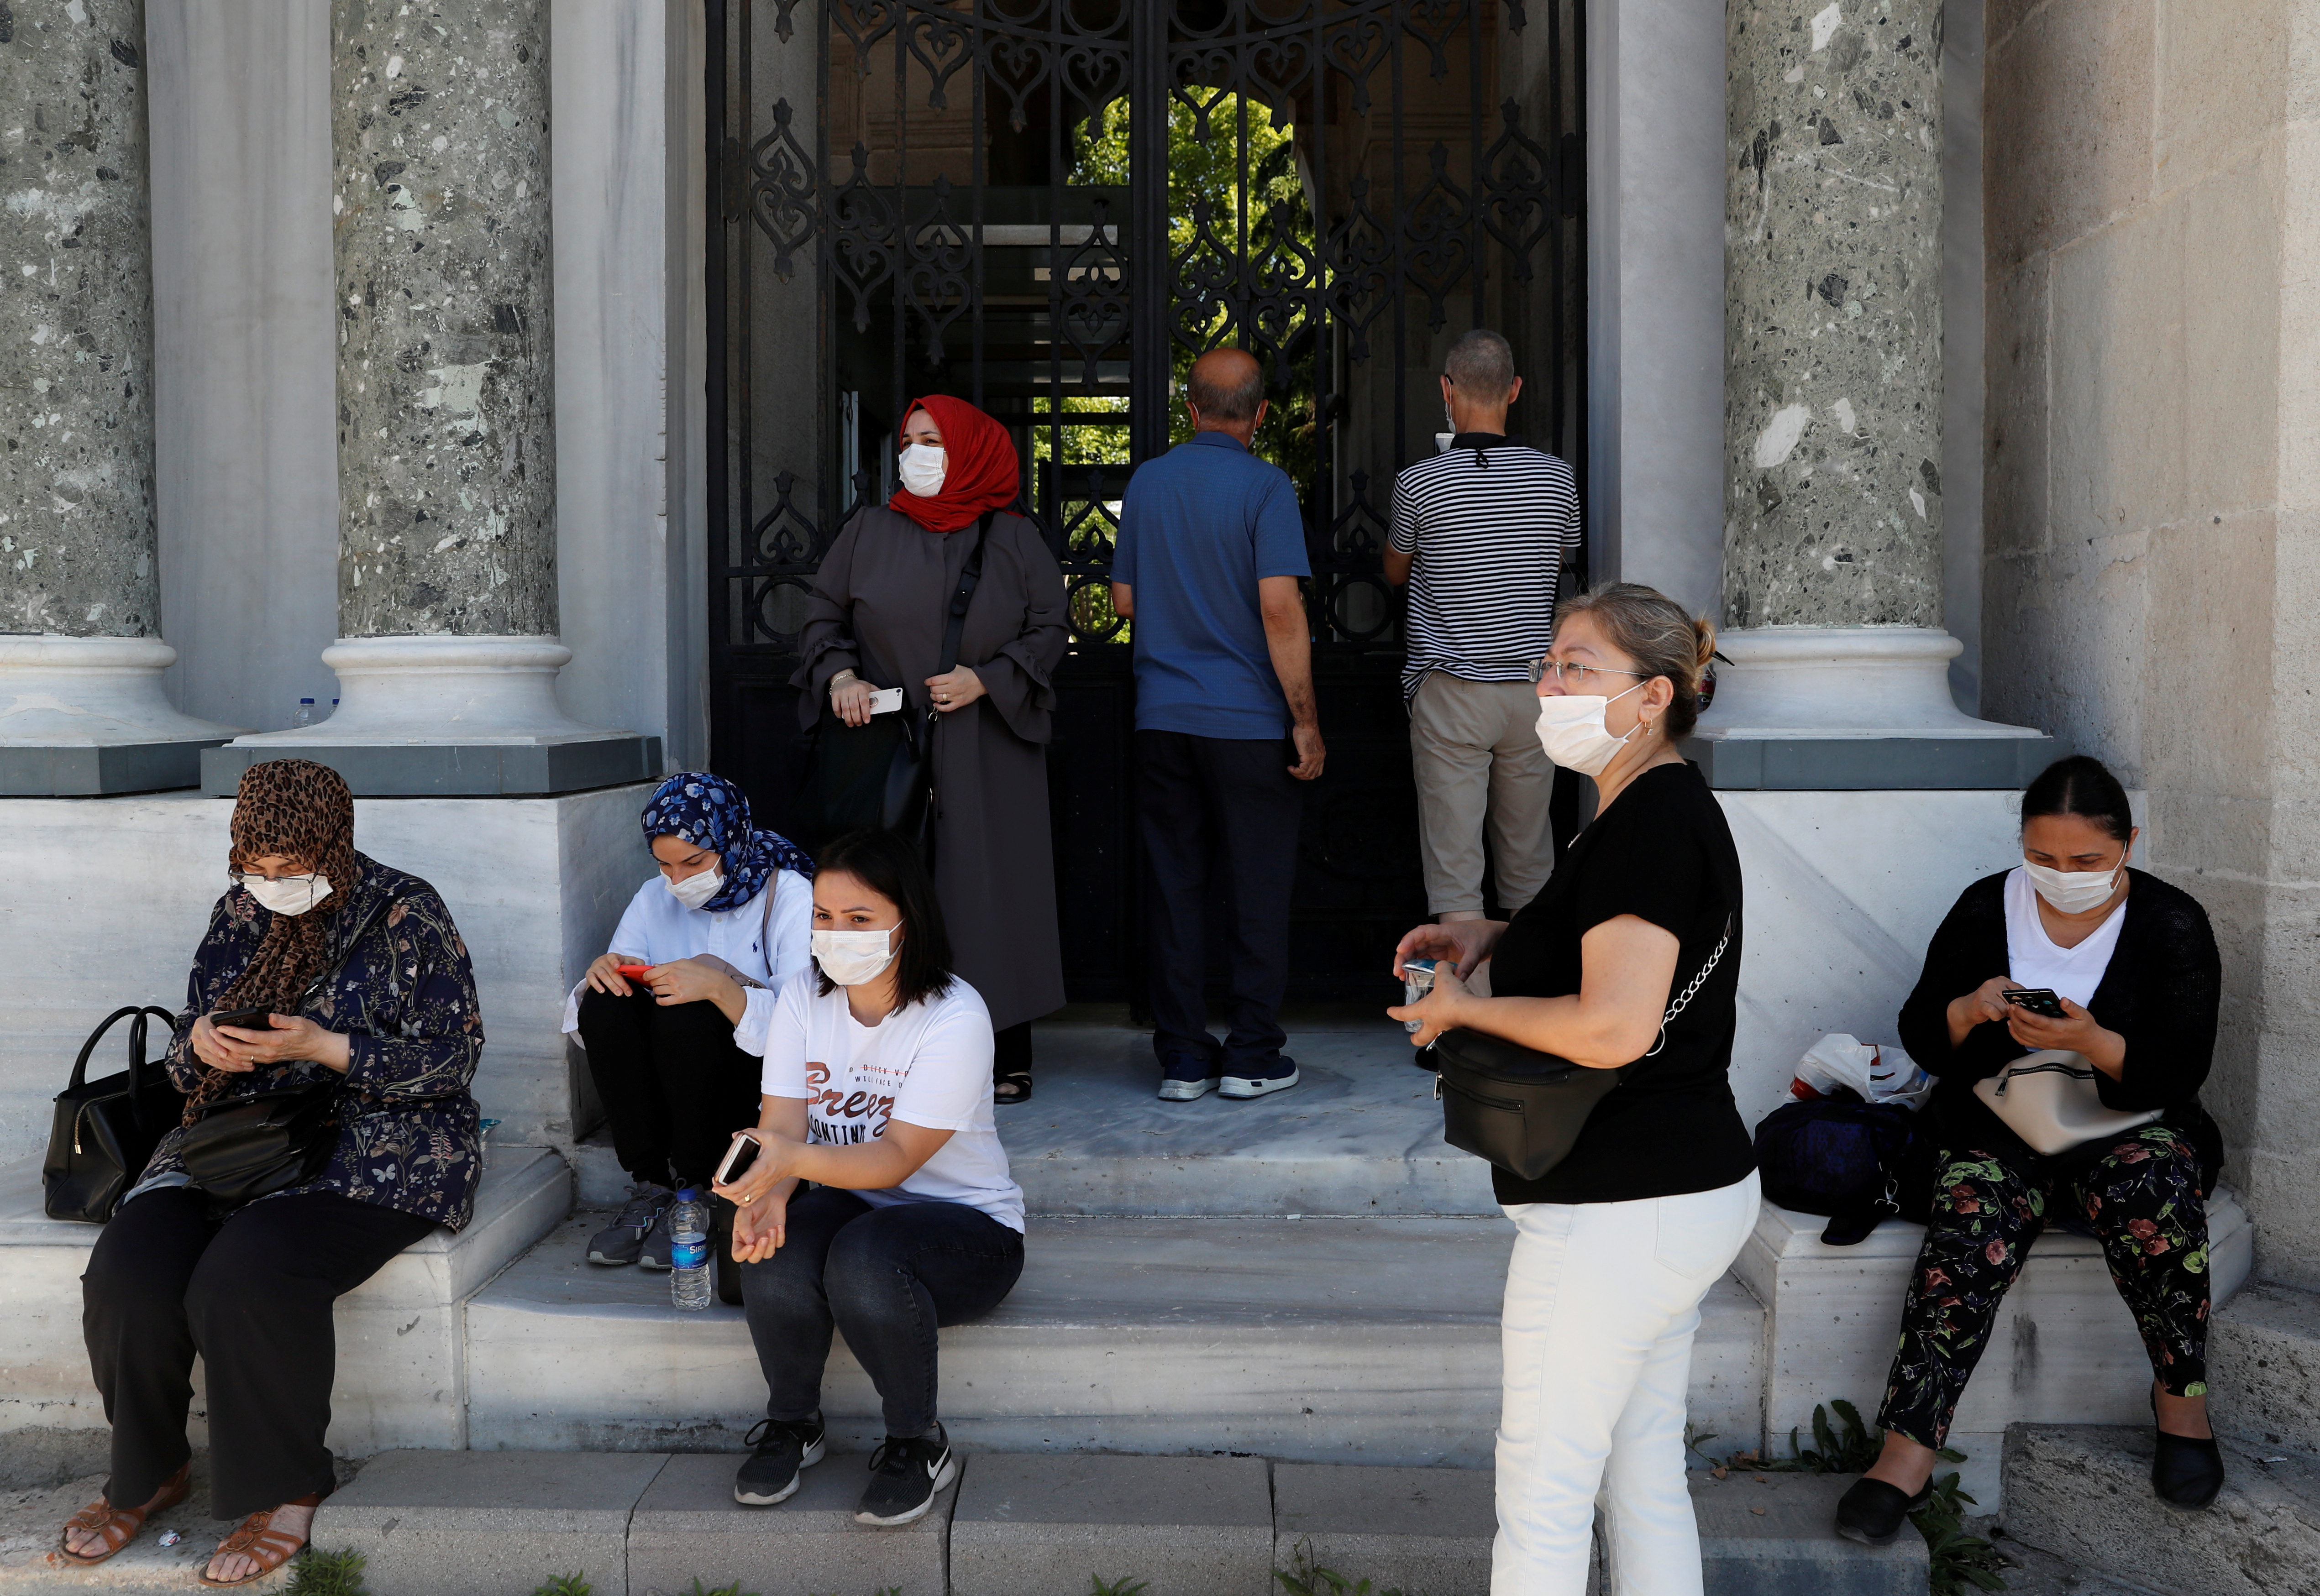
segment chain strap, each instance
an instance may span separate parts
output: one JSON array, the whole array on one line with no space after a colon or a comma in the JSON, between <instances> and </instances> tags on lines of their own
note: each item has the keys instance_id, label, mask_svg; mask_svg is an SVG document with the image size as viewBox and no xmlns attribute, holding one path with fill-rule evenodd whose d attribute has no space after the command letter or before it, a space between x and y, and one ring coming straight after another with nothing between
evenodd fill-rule
<instances>
[{"instance_id":1,"label":"chain strap","mask_svg":"<svg viewBox=\"0 0 2320 1596\"><path fill-rule=\"evenodd\" d=\"M1728 916L1722 934L1708 960L1695 977L1672 1001L1663 1015L1658 1036L1654 1045L1643 1057L1655 1057L1663 1048L1666 1038L1666 1026L1682 1013L1717 966L1728 944L1734 923L1733 916Z\"/></svg>"}]
</instances>

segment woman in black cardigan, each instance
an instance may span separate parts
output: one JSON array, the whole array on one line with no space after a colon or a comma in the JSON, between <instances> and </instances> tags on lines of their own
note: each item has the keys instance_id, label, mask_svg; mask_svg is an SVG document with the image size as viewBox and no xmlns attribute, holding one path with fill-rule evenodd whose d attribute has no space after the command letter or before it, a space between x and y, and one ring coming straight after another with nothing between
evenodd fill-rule
<instances>
[{"instance_id":1,"label":"woman in black cardigan","mask_svg":"<svg viewBox=\"0 0 2320 1596\"><path fill-rule=\"evenodd\" d=\"M2024 866L1970 885L1937 931L1899 1023L1903 1047L1939 1081L1926 1113L1939 1171L1929 1228L1906 1295L1901 1339L1879 1420L1885 1431L1882 1456L1839 1503L1837 1528L1851 1537L1883 1545L1926 1497L1936 1455L2007 1290L2048 1219L2067 1211L2100 1241L2116 1286L2134 1314L2153 1369L2152 1404L2160 1435L2152 1475L2157 1494L2176 1507L2204 1508L2222 1487L2223 1471L2206 1414L2205 1349L2209 1306L2205 1200L2221 1167L2221 1135L2198 1102L2217 1030L2221 964L2206 914L2189 894L2126 863L2136 836L2124 789L2097 760L2079 755L2053 764L2024 794ZM2081 1053L2094 1068L2103 1105L2122 1111L2161 1110L2155 1123L2045 1159L2030 1150L1972 1090L2026 1052L2052 1049ZM2025 986L2056 989L2065 1017L2049 1019L2007 1002L2002 994Z\"/></svg>"}]
</instances>

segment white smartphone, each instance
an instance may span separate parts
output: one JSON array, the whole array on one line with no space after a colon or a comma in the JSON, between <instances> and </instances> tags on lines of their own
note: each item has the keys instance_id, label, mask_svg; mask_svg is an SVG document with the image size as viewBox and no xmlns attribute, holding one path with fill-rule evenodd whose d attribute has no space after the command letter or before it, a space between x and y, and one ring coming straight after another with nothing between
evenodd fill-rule
<instances>
[{"instance_id":1,"label":"white smartphone","mask_svg":"<svg viewBox=\"0 0 2320 1596\"><path fill-rule=\"evenodd\" d=\"M873 716L899 711L903 708L904 699L903 689L898 687L874 690L870 701L870 712Z\"/></svg>"},{"instance_id":2,"label":"white smartphone","mask_svg":"<svg viewBox=\"0 0 2320 1596\"><path fill-rule=\"evenodd\" d=\"M737 1132L724 1159L714 1174L712 1185L728 1186L736 1178L744 1174L755 1161L762 1145L755 1131L746 1128Z\"/></svg>"}]
</instances>

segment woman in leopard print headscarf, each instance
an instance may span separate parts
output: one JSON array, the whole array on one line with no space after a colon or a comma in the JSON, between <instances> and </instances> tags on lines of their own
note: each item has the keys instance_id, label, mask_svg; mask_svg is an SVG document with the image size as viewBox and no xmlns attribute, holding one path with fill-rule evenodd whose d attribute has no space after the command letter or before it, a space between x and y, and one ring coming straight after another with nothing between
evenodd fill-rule
<instances>
[{"instance_id":1,"label":"woman in leopard print headscarf","mask_svg":"<svg viewBox=\"0 0 2320 1596\"><path fill-rule=\"evenodd\" d=\"M231 886L216 905L195 959L167 1062L172 1082L199 1105L223 1093L339 1078L337 1145L316 1179L229 1210L191 1183L182 1163L183 1127L169 1132L98 1240L83 1279L85 1337L113 1434L107 1492L67 1523L57 1556L80 1565L105 1560L134 1537L148 1516L187 1494L186 1413L195 1353L206 1366L213 1514L244 1519L206 1564L207 1583L233 1584L260 1578L295 1553L334 1474L325 1438L335 1366L331 1303L440 1224L458 1230L470 1218L482 1160L477 1109L469 1089L484 1038L468 955L444 902L429 884L354 851L352 799L342 778L322 764L286 759L256 765L244 777L231 825ZM219 1014L262 1008L267 1027L216 1024Z\"/></svg>"}]
</instances>

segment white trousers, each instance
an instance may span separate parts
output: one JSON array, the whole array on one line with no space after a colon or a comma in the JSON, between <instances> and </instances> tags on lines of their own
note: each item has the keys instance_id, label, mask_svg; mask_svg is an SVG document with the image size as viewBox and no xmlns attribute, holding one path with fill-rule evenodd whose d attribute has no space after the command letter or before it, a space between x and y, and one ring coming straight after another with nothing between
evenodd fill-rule
<instances>
[{"instance_id":1,"label":"white trousers","mask_svg":"<svg viewBox=\"0 0 2320 1596\"><path fill-rule=\"evenodd\" d=\"M1603 1494L1612 1596L1700 1596L1703 1575L1683 1448L1690 1366L1701 1299L1735 1258L1759 1215L1759 1180L1755 1174L1717 1191L1619 1203L1506 1206L1519 1231L1509 1265L1502 1317L1504 1401L1496 1449L1498 1531L1494 1546L1491 1596L1584 1596L1598 1490Z\"/></svg>"}]
</instances>

